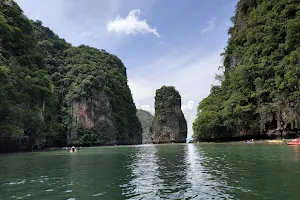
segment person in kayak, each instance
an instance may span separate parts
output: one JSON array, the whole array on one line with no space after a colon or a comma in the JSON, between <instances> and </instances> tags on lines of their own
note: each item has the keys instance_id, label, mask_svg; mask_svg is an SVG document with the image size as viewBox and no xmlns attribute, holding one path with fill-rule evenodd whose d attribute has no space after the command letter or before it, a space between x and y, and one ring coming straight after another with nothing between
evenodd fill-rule
<instances>
[{"instance_id":1,"label":"person in kayak","mask_svg":"<svg viewBox=\"0 0 300 200\"><path fill-rule=\"evenodd\" d=\"M75 152L77 151L77 150L73 145L72 147L68 147L67 152L72 152L70 153Z\"/></svg>"},{"instance_id":2,"label":"person in kayak","mask_svg":"<svg viewBox=\"0 0 300 200\"><path fill-rule=\"evenodd\" d=\"M298 139L293 139L292 142L298 142Z\"/></svg>"},{"instance_id":3,"label":"person in kayak","mask_svg":"<svg viewBox=\"0 0 300 200\"><path fill-rule=\"evenodd\" d=\"M73 145L71 149L72 152L76 152L76 149Z\"/></svg>"}]
</instances>

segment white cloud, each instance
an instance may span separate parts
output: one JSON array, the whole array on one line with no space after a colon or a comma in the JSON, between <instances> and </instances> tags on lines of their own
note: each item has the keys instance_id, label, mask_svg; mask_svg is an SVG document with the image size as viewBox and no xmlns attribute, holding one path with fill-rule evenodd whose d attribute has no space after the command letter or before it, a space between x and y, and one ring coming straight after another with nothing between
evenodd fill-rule
<instances>
[{"instance_id":1,"label":"white cloud","mask_svg":"<svg viewBox=\"0 0 300 200\"><path fill-rule=\"evenodd\" d=\"M158 42L159 45L163 46L173 49L177 48L176 47L176 46L166 42Z\"/></svg>"},{"instance_id":2,"label":"white cloud","mask_svg":"<svg viewBox=\"0 0 300 200\"><path fill-rule=\"evenodd\" d=\"M141 109L149 112L152 114L154 114L154 108L153 108L149 105L143 105L142 104Z\"/></svg>"},{"instance_id":3,"label":"white cloud","mask_svg":"<svg viewBox=\"0 0 300 200\"><path fill-rule=\"evenodd\" d=\"M141 105L139 103L135 103L136 107L136 109L141 109Z\"/></svg>"},{"instance_id":4,"label":"white cloud","mask_svg":"<svg viewBox=\"0 0 300 200\"><path fill-rule=\"evenodd\" d=\"M181 108L184 114L187 110L187 105L182 105Z\"/></svg>"},{"instance_id":5,"label":"white cloud","mask_svg":"<svg viewBox=\"0 0 300 200\"><path fill-rule=\"evenodd\" d=\"M190 116L190 119L193 121L198 117L196 116Z\"/></svg>"},{"instance_id":6,"label":"white cloud","mask_svg":"<svg viewBox=\"0 0 300 200\"><path fill-rule=\"evenodd\" d=\"M110 32L115 32L118 34L135 34L133 35L142 34L147 34L151 33L157 36L158 37L160 37L159 33L157 32L156 28L151 28L146 21L147 20L141 20L139 19L141 10L137 9L135 9L130 11L130 12L126 18L122 18L118 15L115 20L111 21L107 24L107 30Z\"/></svg>"},{"instance_id":7,"label":"white cloud","mask_svg":"<svg viewBox=\"0 0 300 200\"><path fill-rule=\"evenodd\" d=\"M194 101L193 100L189 100L187 104L186 105L182 105L181 108L184 114L186 114L191 110L193 110L194 106Z\"/></svg>"},{"instance_id":8,"label":"white cloud","mask_svg":"<svg viewBox=\"0 0 300 200\"><path fill-rule=\"evenodd\" d=\"M81 37L88 37L96 39L99 38L99 37L92 32L86 31L84 32L82 32L78 35Z\"/></svg>"},{"instance_id":9,"label":"white cloud","mask_svg":"<svg viewBox=\"0 0 300 200\"><path fill-rule=\"evenodd\" d=\"M193 109L194 107L194 101L190 100L189 101L187 107L189 110Z\"/></svg>"},{"instance_id":10,"label":"white cloud","mask_svg":"<svg viewBox=\"0 0 300 200\"><path fill-rule=\"evenodd\" d=\"M202 31L203 33L208 32L209 32L214 28L215 22L215 18L214 18L207 22L208 26L204 29Z\"/></svg>"},{"instance_id":11,"label":"white cloud","mask_svg":"<svg viewBox=\"0 0 300 200\"><path fill-rule=\"evenodd\" d=\"M91 32L83 32L79 34L79 36L84 37L89 37L93 35L93 33Z\"/></svg>"}]
</instances>

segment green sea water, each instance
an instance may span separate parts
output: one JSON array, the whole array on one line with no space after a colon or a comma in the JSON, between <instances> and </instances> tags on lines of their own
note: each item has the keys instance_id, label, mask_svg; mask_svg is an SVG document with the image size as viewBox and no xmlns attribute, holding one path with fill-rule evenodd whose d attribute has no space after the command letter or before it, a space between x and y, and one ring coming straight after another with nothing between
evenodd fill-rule
<instances>
[{"instance_id":1,"label":"green sea water","mask_svg":"<svg viewBox=\"0 0 300 200\"><path fill-rule=\"evenodd\" d=\"M55 150L43 152L18 153L10 154L0 154L0 199L38 199L48 200L52 199L71 200L112 199L245 199L249 200L258 199L300 199L300 158L298 146L288 146L284 144L259 144L226 143L222 144L184 144L123 146L111 147L84 148L75 153L68 153L63 150Z\"/></svg>"}]
</instances>

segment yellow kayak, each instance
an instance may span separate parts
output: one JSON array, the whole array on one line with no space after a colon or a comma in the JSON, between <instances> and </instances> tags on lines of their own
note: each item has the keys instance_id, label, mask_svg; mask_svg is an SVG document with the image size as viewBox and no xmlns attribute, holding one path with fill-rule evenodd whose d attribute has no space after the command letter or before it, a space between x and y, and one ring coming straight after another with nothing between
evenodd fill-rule
<instances>
[{"instance_id":1,"label":"yellow kayak","mask_svg":"<svg viewBox=\"0 0 300 200\"><path fill-rule=\"evenodd\" d=\"M266 142L271 143L282 143L286 140L269 140Z\"/></svg>"}]
</instances>

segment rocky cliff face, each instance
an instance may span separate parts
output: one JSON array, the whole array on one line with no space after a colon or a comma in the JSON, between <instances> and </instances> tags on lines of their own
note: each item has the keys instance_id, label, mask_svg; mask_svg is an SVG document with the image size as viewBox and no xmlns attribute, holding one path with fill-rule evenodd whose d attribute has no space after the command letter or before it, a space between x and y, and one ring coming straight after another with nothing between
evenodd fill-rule
<instances>
[{"instance_id":1,"label":"rocky cliff face","mask_svg":"<svg viewBox=\"0 0 300 200\"><path fill-rule=\"evenodd\" d=\"M117 144L117 132L112 115L112 111L111 104L108 97L103 90L98 92L94 91L92 96L87 99L73 100L71 104L72 122L72 129L68 139L69 143L75 143L79 140L82 139L81 143L88 142L81 138L78 129L80 127L85 129L94 130L94 134L98 137L96 138L97 144L102 145L110 145ZM83 137L87 137L85 134Z\"/></svg>"},{"instance_id":2,"label":"rocky cliff face","mask_svg":"<svg viewBox=\"0 0 300 200\"><path fill-rule=\"evenodd\" d=\"M75 47L60 38L48 28L42 26L42 21L32 22L35 29L36 38L45 58L46 68L52 80L57 98L57 104L56 102L58 129L54 138L55 143L83 145L91 146L100 145L129 144L142 144L142 129L139 121L136 115L136 108L129 88L127 82L126 68L122 62L117 56L110 54L106 51L83 45Z\"/></svg>"},{"instance_id":3,"label":"rocky cliff face","mask_svg":"<svg viewBox=\"0 0 300 200\"><path fill-rule=\"evenodd\" d=\"M150 144L152 143L150 131L150 126L153 119L153 115L150 113L144 110L139 109L138 111L137 109L137 117L138 117L141 124L143 130L142 137L142 143L145 144Z\"/></svg>"},{"instance_id":4,"label":"rocky cliff face","mask_svg":"<svg viewBox=\"0 0 300 200\"><path fill-rule=\"evenodd\" d=\"M66 62L70 70L65 76L72 80L65 98L68 105L68 109L72 117L70 120L72 125L69 129L70 133L68 143L73 143L82 145L102 145L125 144L140 144L142 141L142 131L141 126L136 115L136 109L127 83L126 70L122 62L117 57L106 52L83 45L78 47L73 47L65 52L68 56Z\"/></svg>"},{"instance_id":5,"label":"rocky cliff face","mask_svg":"<svg viewBox=\"0 0 300 200\"><path fill-rule=\"evenodd\" d=\"M161 143L182 143L186 142L187 132L187 124L184 116L181 109L181 97L178 91L172 86L164 86L156 91L155 102L155 116L150 129L152 142L156 144Z\"/></svg>"}]
</instances>

